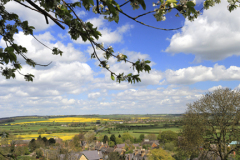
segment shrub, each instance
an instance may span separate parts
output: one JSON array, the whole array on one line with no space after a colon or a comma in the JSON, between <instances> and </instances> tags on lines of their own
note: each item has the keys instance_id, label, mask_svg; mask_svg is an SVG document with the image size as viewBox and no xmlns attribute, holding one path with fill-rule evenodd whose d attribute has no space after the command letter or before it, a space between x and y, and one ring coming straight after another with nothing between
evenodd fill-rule
<instances>
[{"instance_id":1,"label":"shrub","mask_svg":"<svg viewBox=\"0 0 240 160\"><path fill-rule=\"evenodd\" d=\"M166 150L173 151L175 146L173 142L168 142L170 143L165 143L165 148L164 149Z\"/></svg>"}]
</instances>

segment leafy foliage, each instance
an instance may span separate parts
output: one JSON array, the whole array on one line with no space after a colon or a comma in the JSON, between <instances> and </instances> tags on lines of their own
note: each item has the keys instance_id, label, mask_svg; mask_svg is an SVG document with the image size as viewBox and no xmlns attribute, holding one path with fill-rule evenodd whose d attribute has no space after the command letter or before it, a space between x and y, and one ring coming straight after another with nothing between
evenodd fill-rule
<instances>
[{"instance_id":1,"label":"leafy foliage","mask_svg":"<svg viewBox=\"0 0 240 160\"><path fill-rule=\"evenodd\" d=\"M130 0L121 5L120 5L114 0L101 0L97 1L89 0L82 0L78 2L71 3L67 3L63 0L62 1L58 0L51 1L45 0L39 0L40 7L30 0L26 0L35 8L31 8L39 11L46 19L47 24L48 22L48 17L63 29L66 29L59 22L63 23L69 27L69 33L72 39L76 40L81 37L82 40L86 42L89 41L94 49L94 53L90 57L95 58L99 61L99 66L109 71L112 80L116 80L118 82L126 81L130 83L140 82L139 73L144 71L149 73L151 69L149 60L139 60L135 62L129 61L127 56L121 53L117 55L114 55L113 47L104 48L104 45L96 43L95 40L98 40L101 34L90 22L83 22L83 20L78 17L74 10L76 8L85 8L88 12L92 6L93 13L105 15L104 18L110 21L114 21L118 23L120 13L142 25L158 29L167 30L176 30L174 29L166 29L153 27L137 20L140 16L146 15L153 12L148 12L135 17L130 16L120 8L130 2L130 4L134 10L140 8L140 5L145 11L146 7L144 0ZM25 81L33 81L34 76L30 73L26 74L20 73L20 71L22 67L18 60L16 55L20 55L25 59L27 64L33 67L37 65L44 66L49 66L39 64L34 60L32 60L26 56L27 50L26 48L14 43L13 35L18 32L18 26L22 29L25 35L30 35L34 37L33 33L34 27L28 25L28 21L21 21L16 13L8 13L5 9L4 5L5 5L11 0L2 0L0 3L0 34L8 46L4 49L0 49L0 63L2 72L2 76L6 77L6 79L15 78L15 72L17 71L24 76ZM156 3L153 3L153 6L159 7L154 9L153 14L157 21L163 21L167 19L165 15L175 9L186 18L192 21L200 15L200 11L195 10L195 0L190 1L188 0L182 0L178 1L174 0L167 0L165 1L161 0ZM119 62L123 61L126 63L131 63L133 70L137 70L138 74L129 73L125 75L124 73L116 73L111 71L107 60L111 57L117 58ZM215 3L220 3L220 0L206 0L204 3L204 10L215 5ZM228 0L229 4L228 9L230 12L240 6L236 4L240 2L233 0ZM105 60L101 60L96 53L95 48L104 51L106 56L104 56ZM63 52L56 48L50 49L53 55L61 55L62 57ZM14 21L14 24L6 24L7 21ZM50 15L49 12L55 13L55 18ZM23 5L21 2L25 0L18 0L19 5ZM13 67L11 68L5 66L10 63Z\"/></svg>"},{"instance_id":2,"label":"leafy foliage","mask_svg":"<svg viewBox=\"0 0 240 160\"><path fill-rule=\"evenodd\" d=\"M238 125L240 120L240 90L232 90L228 88L224 89L218 89L208 93L197 101L191 104L188 104L188 109L183 119L183 127L181 139L179 140L179 144L184 152L190 155L193 154L198 153L200 148L206 151L214 151L214 156L220 156L220 158L226 160L230 154L234 151L240 150L240 144L233 146L229 151L227 146L233 141L240 141L240 129Z\"/></svg>"},{"instance_id":3,"label":"leafy foliage","mask_svg":"<svg viewBox=\"0 0 240 160\"><path fill-rule=\"evenodd\" d=\"M149 160L174 160L174 158L166 151L161 148L157 149L155 149L151 150L151 155L149 156Z\"/></svg>"}]
</instances>

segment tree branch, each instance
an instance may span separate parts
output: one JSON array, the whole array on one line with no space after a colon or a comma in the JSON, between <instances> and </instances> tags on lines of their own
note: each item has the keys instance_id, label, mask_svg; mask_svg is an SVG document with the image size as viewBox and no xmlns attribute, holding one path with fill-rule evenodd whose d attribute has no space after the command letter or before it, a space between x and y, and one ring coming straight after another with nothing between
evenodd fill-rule
<instances>
[{"instance_id":1,"label":"tree branch","mask_svg":"<svg viewBox=\"0 0 240 160\"><path fill-rule=\"evenodd\" d=\"M128 1L126 2L119 6L121 7L130 2L131 1Z\"/></svg>"},{"instance_id":2,"label":"tree branch","mask_svg":"<svg viewBox=\"0 0 240 160\"><path fill-rule=\"evenodd\" d=\"M45 15L46 18L48 16L49 17L59 26L63 29L65 29L65 27L63 26L58 22L49 14L44 10L42 9L30 0L25 0L34 7L41 12L43 12L41 13Z\"/></svg>"},{"instance_id":3,"label":"tree branch","mask_svg":"<svg viewBox=\"0 0 240 160\"><path fill-rule=\"evenodd\" d=\"M144 23L139 21L132 17L120 10L116 7L115 8L115 9L124 15L133 20L136 21L136 22L146 26L149 27L162 30L168 31L181 29L181 28L184 26L180 27L173 29L168 29L160 28L152 26L145 24Z\"/></svg>"},{"instance_id":4,"label":"tree branch","mask_svg":"<svg viewBox=\"0 0 240 160\"><path fill-rule=\"evenodd\" d=\"M16 0L13 0L16 2L30 9L38 12L42 14L43 14L43 13L36 9L30 7ZM65 22L53 17L52 18L54 19L54 23L56 21L58 21L62 23L67 24ZM54 12L50 11L53 13L56 13ZM44 14L44 16L45 16L45 15Z\"/></svg>"}]
</instances>

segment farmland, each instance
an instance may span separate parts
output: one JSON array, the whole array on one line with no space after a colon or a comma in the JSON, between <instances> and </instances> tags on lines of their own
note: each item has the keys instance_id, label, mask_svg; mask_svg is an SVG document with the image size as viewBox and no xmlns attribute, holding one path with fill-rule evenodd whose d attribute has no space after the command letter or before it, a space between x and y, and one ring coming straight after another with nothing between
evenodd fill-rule
<instances>
[{"instance_id":1,"label":"farmland","mask_svg":"<svg viewBox=\"0 0 240 160\"><path fill-rule=\"evenodd\" d=\"M90 115L86 116L53 116L49 117L45 116L37 117L14 117L10 119L13 122L3 123L2 124L0 120L0 129L6 131L20 139L36 139L39 135L39 129L43 129L45 132L40 135L49 138L58 137L64 140L68 140L72 139L72 137L80 132L87 132L91 130L96 130L102 127L104 128L97 135L98 138L101 135L106 135L110 136L112 134L118 135L127 132L131 135L137 138L141 134L153 134L157 135L160 131L171 130L175 132L179 132L180 128L176 122L179 118L179 116L163 115L100 115ZM97 120L101 122L101 124L96 125ZM124 124L119 124L120 121ZM171 122L171 120L175 120Z\"/></svg>"}]
</instances>

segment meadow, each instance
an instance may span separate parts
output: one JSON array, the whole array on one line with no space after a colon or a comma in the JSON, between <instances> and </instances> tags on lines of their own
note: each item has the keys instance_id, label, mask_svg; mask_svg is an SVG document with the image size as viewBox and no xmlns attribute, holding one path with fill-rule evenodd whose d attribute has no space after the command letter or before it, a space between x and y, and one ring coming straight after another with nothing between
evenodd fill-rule
<instances>
[{"instance_id":1,"label":"meadow","mask_svg":"<svg viewBox=\"0 0 240 160\"><path fill-rule=\"evenodd\" d=\"M101 135L109 135L114 134L117 136L126 132L137 138L138 138L140 134L153 134L158 135L160 131L171 130L175 132L179 132L181 127L174 127L174 123L168 123L168 127L164 126L165 122L148 122L154 120L170 120L175 118L170 115L164 115L154 116L152 115L148 117L145 115L98 115L94 116L88 115L90 116L73 116L69 117L65 116L61 117L60 116L56 117L53 116L49 117L40 116L42 117L20 117L12 118L15 122L7 123L0 123L0 130L4 130L15 136L19 139L29 140L34 138L36 139L39 135L38 130L42 128L46 131L40 135L43 137L50 138L58 137L64 140L68 140L72 139L72 137L80 132L86 132L90 130L97 130L103 128L100 132L97 133L97 138ZM124 124L116 123L119 121L124 121ZM102 123L96 126L97 121ZM128 121L133 121L136 123L128 123Z\"/></svg>"}]
</instances>

